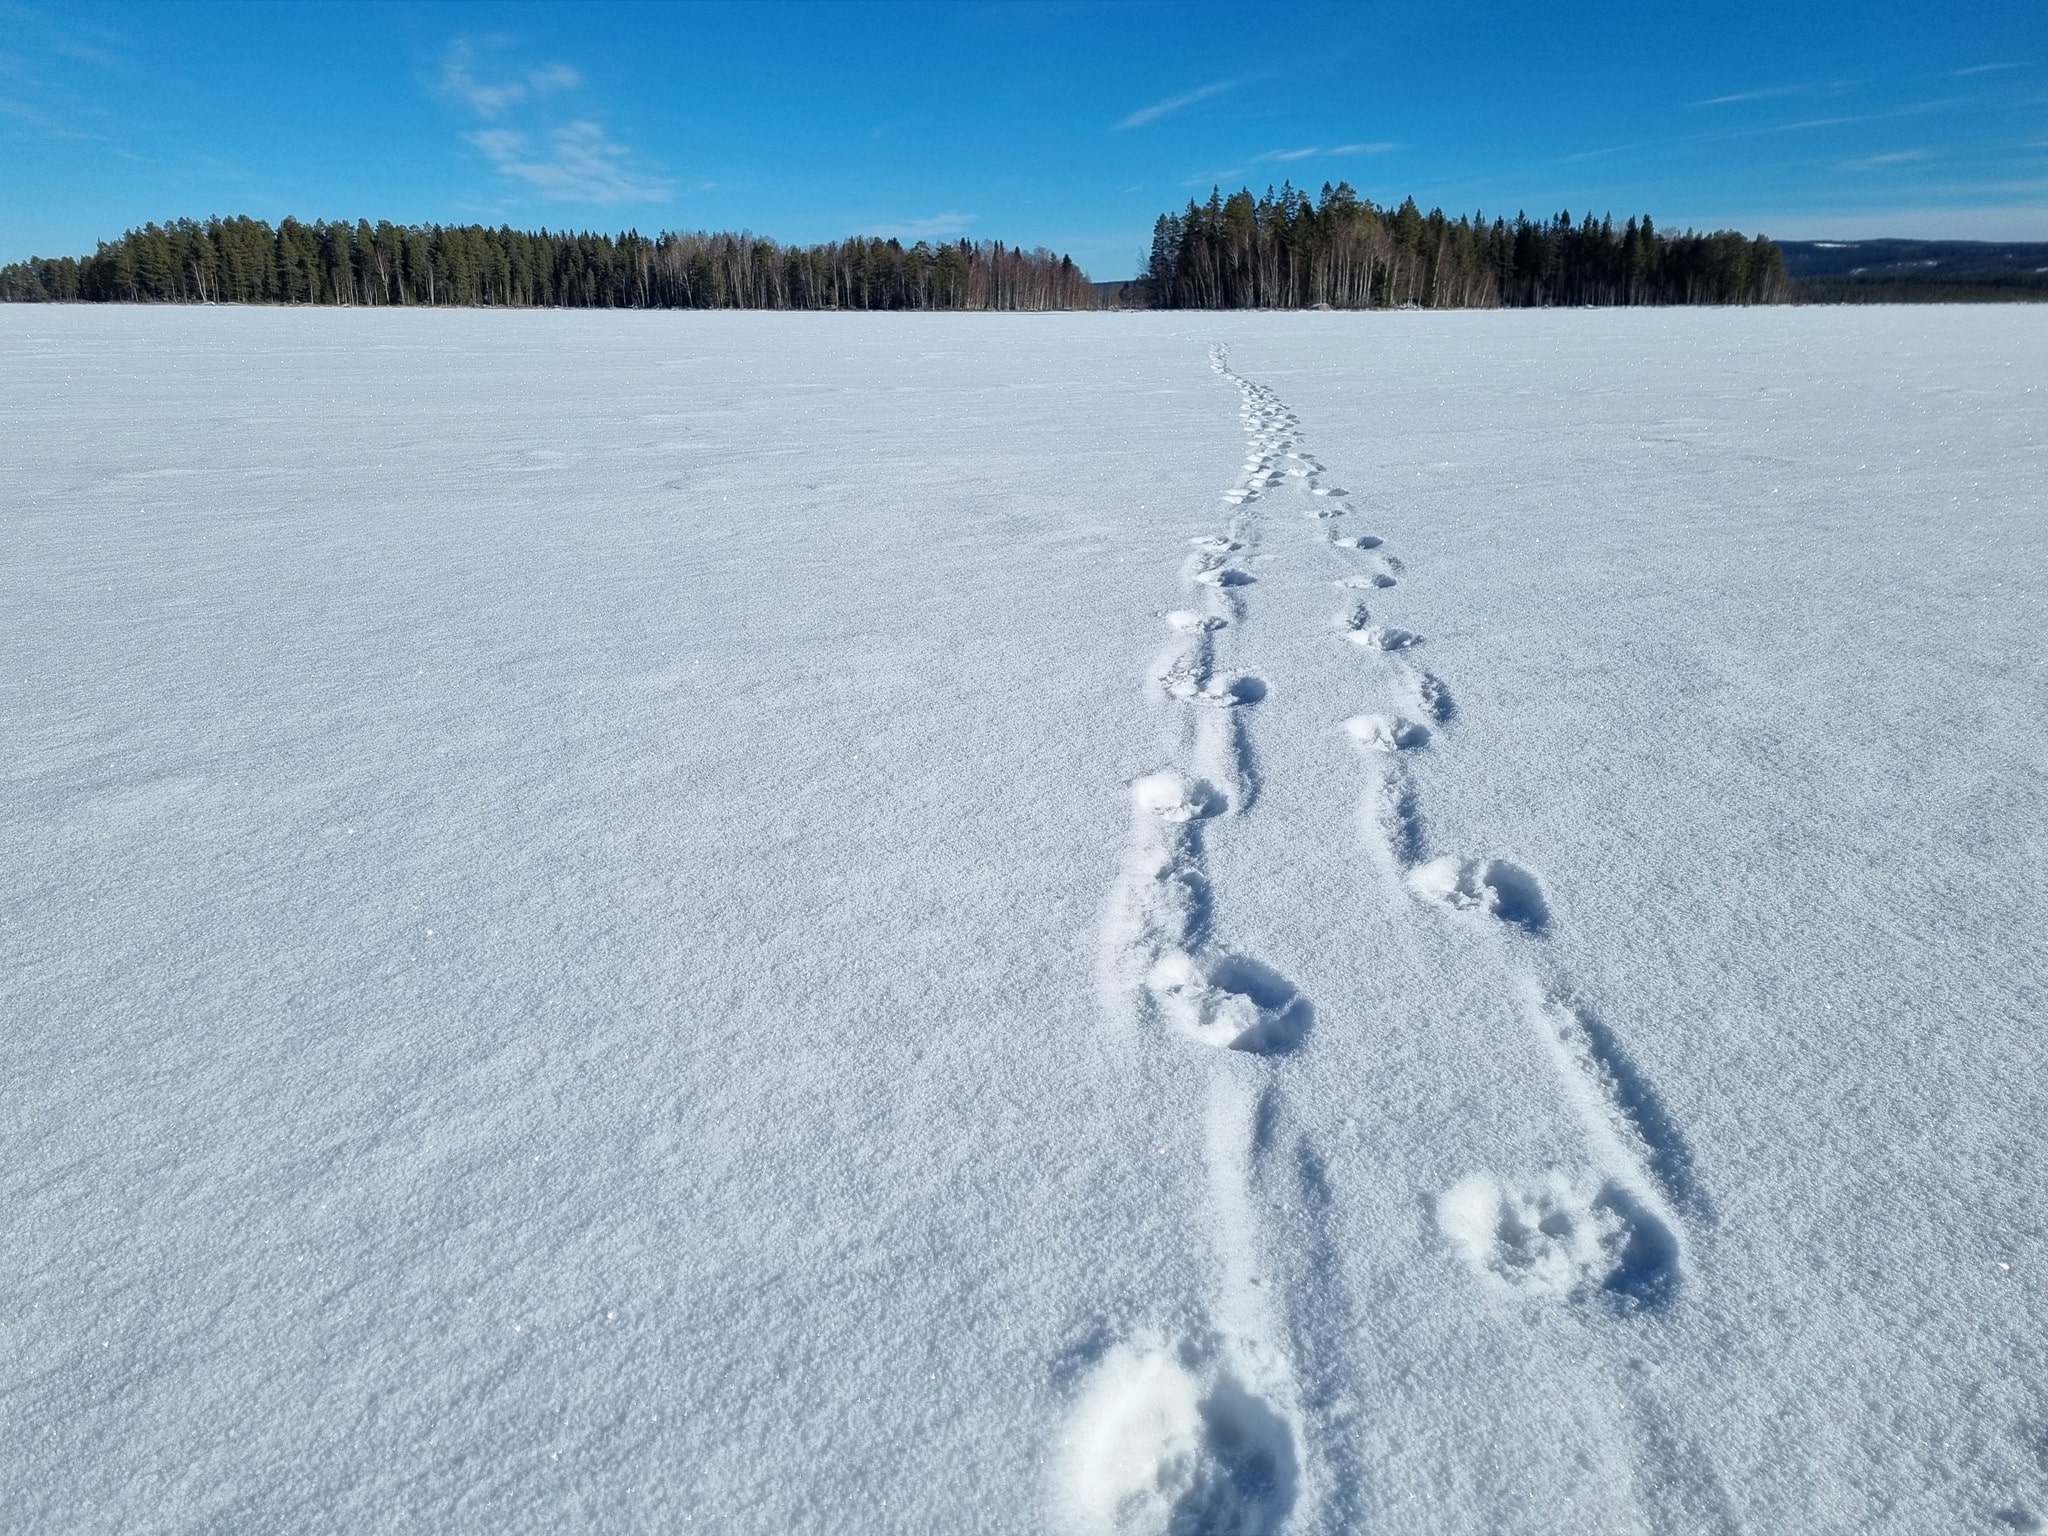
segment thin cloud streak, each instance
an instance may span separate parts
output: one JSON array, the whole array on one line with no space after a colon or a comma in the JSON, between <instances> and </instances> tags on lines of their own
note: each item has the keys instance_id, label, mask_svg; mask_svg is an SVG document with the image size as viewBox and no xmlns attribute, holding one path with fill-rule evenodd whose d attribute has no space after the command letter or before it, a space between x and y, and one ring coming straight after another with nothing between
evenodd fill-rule
<instances>
[{"instance_id":1,"label":"thin cloud streak","mask_svg":"<svg viewBox=\"0 0 2048 1536\"><path fill-rule=\"evenodd\" d=\"M884 239L915 240L943 239L964 235L977 218L975 214L956 211L947 211L924 218L897 223L872 225L857 232L863 235Z\"/></svg>"},{"instance_id":2,"label":"thin cloud streak","mask_svg":"<svg viewBox=\"0 0 2048 1536\"><path fill-rule=\"evenodd\" d=\"M1924 149L1875 154L1842 162L1845 169L1881 169L1886 167L1919 163L1932 159L1932 151Z\"/></svg>"},{"instance_id":3,"label":"thin cloud streak","mask_svg":"<svg viewBox=\"0 0 2048 1536\"><path fill-rule=\"evenodd\" d=\"M1210 83L1154 103L1132 113L1113 125L1113 131L1123 131L1141 127L1238 88L1244 82L1235 79Z\"/></svg>"},{"instance_id":4,"label":"thin cloud streak","mask_svg":"<svg viewBox=\"0 0 2048 1536\"><path fill-rule=\"evenodd\" d=\"M1602 147L1561 156L1551 163L1574 164L1615 154L1673 146L1719 143L1818 129L1892 120L1969 105L1973 98L1949 98L1915 104L1880 112L1810 119L1705 133L1674 136Z\"/></svg>"},{"instance_id":5,"label":"thin cloud streak","mask_svg":"<svg viewBox=\"0 0 2048 1536\"><path fill-rule=\"evenodd\" d=\"M1391 141L1354 143L1325 147L1318 146L1282 151L1271 151L1252 157L1251 164L1294 162L1318 158L1333 158L1384 153L1399 147Z\"/></svg>"},{"instance_id":6,"label":"thin cloud streak","mask_svg":"<svg viewBox=\"0 0 2048 1536\"><path fill-rule=\"evenodd\" d=\"M1809 84L1792 85L1762 88L1708 98L1688 103L1690 108L1736 104L1781 98L1802 93L1812 88Z\"/></svg>"},{"instance_id":7,"label":"thin cloud streak","mask_svg":"<svg viewBox=\"0 0 2048 1536\"><path fill-rule=\"evenodd\" d=\"M610 140L596 121L573 121L552 131L546 150L536 153L529 134L513 129L480 130L463 135L467 142L484 154L501 174L525 183L558 200L602 205L667 201L673 192L672 183L639 175L629 167L630 150Z\"/></svg>"}]
</instances>

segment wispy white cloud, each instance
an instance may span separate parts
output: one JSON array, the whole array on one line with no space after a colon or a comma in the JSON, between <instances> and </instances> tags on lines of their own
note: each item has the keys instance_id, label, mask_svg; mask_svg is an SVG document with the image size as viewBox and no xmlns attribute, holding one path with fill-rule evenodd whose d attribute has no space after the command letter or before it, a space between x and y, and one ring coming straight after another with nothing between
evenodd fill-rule
<instances>
[{"instance_id":1,"label":"wispy white cloud","mask_svg":"<svg viewBox=\"0 0 2048 1536\"><path fill-rule=\"evenodd\" d=\"M500 175L555 201L603 205L666 202L674 193L674 182L640 166L632 148L611 138L603 124L587 113L558 118L548 100L581 90L584 76L572 65L559 61L513 66L504 59L512 45L505 37L457 38L447 47L436 89L488 125L462 133L462 139L490 162Z\"/></svg>"},{"instance_id":2,"label":"wispy white cloud","mask_svg":"<svg viewBox=\"0 0 2048 1536\"><path fill-rule=\"evenodd\" d=\"M1678 145L1727 143L1791 133L1894 120L1950 110L1969 105L1974 98L1959 97L1919 102L1884 111L1813 118L1657 138L1595 148L1558 157L1555 164L1573 164L1607 156Z\"/></svg>"},{"instance_id":3,"label":"wispy white cloud","mask_svg":"<svg viewBox=\"0 0 2048 1536\"><path fill-rule=\"evenodd\" d=\"M2006 61L1981 64L1948 72L1947 78L1962 78L2030 67L2026 61Z\"/></svg>"},{"instance_id":4,"label":"wispy white cloud","mask_svg":"<svg viewBox=\"0 0 2048 1536\"><path fill-rule=\"evenodd\" d=\"M1286 150L1269 151L1252 157L1251 164L1286 163L1323 158L1339 158L1384 153L1399 147L1391 141L1341 144L1327 147L1315 146Z\"/></svg>"},{"instance_id":5,"label":"wispy white cloud","mask_svg":"<svg viewBox=\"0 0 2048 1536\"><path fill-rule=\"evenodd\" d=\"M1688 103L1692 107L1729 105L1775 99L1802 93L1812 88L1807 83L1760 88L1712 97Z\"/></svg>"},{"instance_id":6,"label":"wispy white cloud","mask_svg":"<svg viewBox=\"0 0 2048 1536\"><path fill-rule=\"evenodd\" d=\"M1113 125L1116 131L1138 128L1179 112L1189 107L1224 94L1237 88L1243 82L1234 79L1210 83L1162 100L1137 110Z\"/></svg>"},{"instance_id":7,"label":"wispy white cloud","mask_svg":"<svg viewBox=\"0 0 2048 1536\"><path fill-rule=\"evenodd\" d=\"M1925 149L1910 150L1876 154L1848 160L1842 163L1845 169L1880 169L1892 166L1911 164L1927 161L1933 157L1933 151Z\"/></svg>"},{"instance_id":8,"label":"wispy white cloud","mask_svg":"<svg viewBox=\"0 0 2048 1536\"><path fill-rule=\"evenodd\" d=\"M480 71L477 41L460 37L450 44L443 66L441 89L484 118L497 118L521 103L565 90L574 89L582 83L582 75L568 63L552 62L487 79Z\"/></svg>"},{"instance_id":9,"label":"wispy white cloud","mask_svg":"<svg viewBox=\"0 0 2048 1536\"><path fill-rule=\"evenodd\" d=\"M976 220L976 214L948 210L925 218L901 222L873 225L858 232L875 238L907 240L941 239L962 236Z\"/></svg>"},{"instance_id":10,"label":"wispy white cloud","mask_svg":"<svg viewBox=\"0 0 2048 1536\"><path fill-rule=\"evenodd\" d=\"M1970 105L1973 97L1952 97L1944 99L1918 102L1883 111L1807 119L1772 125L1752 131L1757 134L1792 132L1889 120L1948 110ZM1746 136L1738 134L1729 137Z\"/></svg>"},{"instance_id":11,"label":"wispy white cloud","mask_svg":"<svg viewBox=\"0 0 2048 1536\"><path fill-rule=\"evenodd\" d=\"M490 160L501 174L535 187L555 200L603 205L667 201L674 189L669 181L641 174L633 168L631 150L610 140L599 123L585 120L566 123L548 133L545 145L538 148L529 132L508 128L476 130L463 137Z\"/></svg>"}]
</instances>

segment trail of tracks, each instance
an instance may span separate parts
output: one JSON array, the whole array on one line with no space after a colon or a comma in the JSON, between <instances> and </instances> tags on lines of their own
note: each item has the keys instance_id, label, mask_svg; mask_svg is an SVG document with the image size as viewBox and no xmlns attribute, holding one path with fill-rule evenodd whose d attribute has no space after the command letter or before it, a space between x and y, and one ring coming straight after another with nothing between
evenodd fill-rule
<instances>
[{"instance_id":1,"label":"trail of tracks","mask_svg":"<svg viewBox=\"0 0 2048 1536\"><path fill-rule=\"evenodd\" d=\"M1473 944L1500 946L1525 1016L1579 1125L1582 1160L1571 1166L1474 1171L1434 1197L1440 1239L1468 1263L1478 1287L1510 1301L1586 1308L1588 1318L1655 1314L1685 1282L1688 1220L1704 1215L1685 1143L1611 1030L1586 1007L1546 951L1555 916L1540 876L1508 859L1436 848L1418 782L1422 763L1452 748L1458 711L1450 687L1418 661L1426 639L1397 622L1403 564L1378 535L1350 530L1350 499L1304 445L1297 416L1267 387L1236 374L1219 346L1211 366L1239 392L1248 452L1240 478L1223 494L1227 525L1195 539L1180 571L1186 604L1166 615L1170 636L1148 678L1167 720L1165 761L1133 784L1130 838L1104 921L1099 979L1106 1016L1163 1049L1212 1050L1204 1136L1213 1291L1206 1326L1128 1338L1105 1354L1076 1405L1066 1439L1064 1500L1080 1526L1118 1532L1273 1532L1288 1526L1348 1529L1360 1469L1344 1466L1346 1435L1326 1418L1334 1393L1318 1387L1317 1339L1343 1324L1341 1297L1293 1295L1273 1281L1261 1234L1274 1198L1311 1206L1328 1196L1310 1142L1301 1138L1284 1195L1264 1162L1289 1111L1285 1096L1290 1054L1311 1040L1316 1010L1286 977L1225 942L1227 904L1211 886L1206 843L1255 810L1261 785L1252 724L1267 687L1240 652L1246 617L1276 563L1254 563L1276 495L1288 494L1346 563L1337 629L1356 649L1374 706L1339 722L1360 763L1359 837L1398 921L1461 923ZM1671 1528L1733 1529L1708 1466L1675 1443L1662 1407L1646 1396L1632 1406L1664 1481L1700 1483L1669 1516Z\"/></svg>"}]
</instances>

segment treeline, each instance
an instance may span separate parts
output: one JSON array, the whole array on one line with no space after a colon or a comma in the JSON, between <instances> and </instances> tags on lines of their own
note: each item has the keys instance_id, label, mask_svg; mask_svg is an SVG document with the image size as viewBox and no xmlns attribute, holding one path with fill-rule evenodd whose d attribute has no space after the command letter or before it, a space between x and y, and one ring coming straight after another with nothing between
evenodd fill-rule
<instances>
[{"instance_id":1,"label":"treeline","mask_svg":"<svg viewBox=\"0 0 2048 1536\"><path fill-rule=\"evenodd\" d=\"M795 247L743 233L598 234L358 221L269 223L241 217L145 225L81 258L35 259L0 267L0 301L809 310L1051 310L1096 308L1098 290L1068 256L987 242L914 243L872 237ZM1165 308L1355 308L1778 303L1794 297L1780 250L1762 236L1662 232L1646 217L1624 223L1560 214L1549 222L1422 213L1412 198L1389 210L1359 197L1348 184L1325 185L1319 201L1289 186L1256 199L1247 189L1159 218L1143 277L1113 290L1110 303Z\"/></svg>"},{"instance_id":2,"label":"treeline","mask_svg":"<svg viewBox=\"0 0 2048 1536\"><path fill-rule=\"evenodd\" d=\"M1389 210L1360 198L1348 184L1324 185L1319 202L1290 186L1256 199L1245 189L1158 219L1138 301L1159 308L1253 308L1530 307L1566 305L1750 304L1786 302L1792 295L1781 254L1770 241L1730 232L1673 234L1658 230L1647 216L1616 228L1610 218L1573 220L1567 212L1544 224L1519 214L1512 220L1420 211L1412 198Z\"/></svg>"},{"instance_id":3,"label":"treeline","mask_svg":"<svg viewBox=\"0 0 2048 1536\"><path fill-rule=\"evenodd\" d=\"M275 229L261 220L239 217L147 225L101 245L89 258L33 259L0 268L0 301L45 301L685 309L1044 310L1094 307L1094 286L1068 256L988 242L915 243L861 237L824 245L789 246L743 233L526 233L502 227L282 221Z\"/></svg>"}]
</instances>

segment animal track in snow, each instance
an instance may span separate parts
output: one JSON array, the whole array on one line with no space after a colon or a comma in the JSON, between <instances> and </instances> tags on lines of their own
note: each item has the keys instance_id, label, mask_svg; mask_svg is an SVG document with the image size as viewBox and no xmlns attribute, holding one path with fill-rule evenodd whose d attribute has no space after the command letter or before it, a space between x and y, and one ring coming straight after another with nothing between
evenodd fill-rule
<instances>
[{"instance_id":1,"label":"animal track in snow","mask_svg":"<svg viewBox=\"0 0 2048 1536\"><path fill-rule=\"evenodd\" d=\"M1167 951L1154 965L1145 984L1163 1020L1190 1038L1214 1047L1265 1055L1283 1053L1297 1044L1313 1022L1313 1010L1291 985L1270 968L1240 956L1225 954L1199 956L1185 951Z\"/></svg>"},{"instance_id":2,"label":"animal track in snow","mask_svg":"<svg viewBox=\"0 0 2048 1536\"><path fill-rule=\"evenodd\" d=\"M1504 1182L1488 1174L1472 1174L1452 1187L1438 1202L1438 1223L1446 1238L1474 1270L1511 1293L1528 1298L1582 1300L1601 1295L1628 1305L1653 1305L1667 1296L1678 1278L1678 1246L1664 1220L1618 1180L1572 1180L1554 1171L1535 1178Z\"/></svg>"},{"instance_id":3,"label":"animal track in snow","mask_svg":"<svg viewBox=\"0 0 2048 1536\"><path fill-rule=\"evenodd\" d=\"M1192 1349L1151 1340L1117 1347L1105 1356L1072 1412L1067 1438L1062 1492L1071 1523L1094 1536L1256 1536L1278 1531L1294 1506L1299 1472L1294 1431L1278 1412L1219 1363L1204 1360Z\"/></svg>"},{"instance_id":4,"label":"animal track in snow","mask_svg":"<svg viewBox=\"0 0 2048 1536\"><path fill-rule=\"evenodd\" d=\"M1395 716L1379 714L1363 714L1349 719L1343 724L1347 735L1360 749L1382 752L1413 750L1427 745L1431 737L1428 728L1418 723Z\"/></svg>"},{"instance_id":5,"label":"animal track in snow","mask_svg":"<svg viewBox=\"0 0 2048 1536\"><path fill-rule=\"evenodd\" d=\"M1265 697L1266 687L1262 680L1246 674L1225 674L1204 679L1199 682L1177 679L1167 684L1169 696L1187 702L1221 708L1229 708L1258 703Z\"/></svg>"},{"instance_id":6,"label":"animal track in snow","mask_svg":"<svg viewBox=\"0 0 2048 1536\"><path fill-rule=\"evenodd\" d=\"M1353 643L1365 648L1385 652L1393 652L1406 650L1422 643L1422 636L1395 626L1370 624L1351 628L1348 637Z\"/></svg>"},{"instance_id":7,"label":"animal track in snow","mask_svg":"<svg viewBox=\"0 0 2048 1536\"><path fill-rule=\"evenodd\" d=\"M1411 888L1419 895L1455 911L1481 913L1534 934L1546 932L1551 916L1539 879L1531 873L1506 860L1440 857L1419 865L1409 875Z\"/></svg>"},{"instance_id":8,"label":"animal track in snow","mask_svg":"<svg viewBox=\"0 0 2048 1536\"><path fill-rule=\"evenodd\" d=\"M1297 1045L1315 1021L1312 1006L1284 976L1218 942L1204 844L1207 823L1250 806L1255 778L1246 718L1267 691L1262 678L1217 663L1219 645L1233 661L1253 577L1239 553L1257 542L1259 524L1250 505L1291 478L1314 490L1321 466L1294 452L1293 423L1269 392L1231 373L1219 346L1211 365L1237 388L1249 447L1241 476L1223 497L1237 508L1226 535L1197 536L1181 569L1190 604L1164 615L1176 638L1153 669L1161 697L1173 704L1173 766L1133 782L1130 839L1104 920L1100 976L1106 1013L1127 1024L1152 1026L1217 1050L1272 1057ZM1221 1277L1214 1301L1214 1347L1141 1340L1109 1352L1072 1411L1062 1465L1061 1495L1074 1526L1100 1532L1246 1536L1279 1530L1295 1507L1300 1471L1292 1380L1282 1328L1262 1279L1256 1215L1245 1170L1255 1118L1235 1096L1244 1083L1229 1067L1211 1073L1208 1235Z\"/></svg>"},{"instance_id":9,"label":"animal track in snow","mask_svg":"<svg viewBox=\"0 0 2048 1536\"><path fill-rule=\"evenodd\" d=\"M1638 1187L1646 1202L1697 1209L1704 1203L1694 1180L1690 1147L1614 1035L1589 1010L1548 988L1530 984L1523 998L1527 1015L1574 1100L1597 1158L1616 1176Z\"/></svg>"},{"instance_id":10,"label":"animal track in snow","mask_svg":"<svg viewBox=\"0 0 2048 1536\"><path fill-rule=\"evenodd\" d=\"M1363 534L1354 536L1336 538L1331 541L1336 547L1368 551L1378 549L1383 545L1384 541L1381 537L1369 534Z\"/></svg>"},{"instance_id":11,"label":"animal track in snow","mask_svg":"<svg viewBox=\"0 0 2048 1536\"><path fill-rule=\"evenodd\" d=\"M1134 804L1138 810L1168 823L1183 823L1216 815L1224 808L1223 798L1205 781L1191 779L1169 771L1143 776L1132 785Z\"/></svg>"},{"instance_id":12,"label":"animal track in snow","mask_svg":"<svg viewBox=\"0 0 2048 1536\"><path fill-rule=\"evenodd\" d=\"M1409 672L1405 680L1407 693L1415 710L1437 725L1448 724L1456 715L1455 702L1447 686L1430 673L1417 669Z\"/></svg>"}]
</instances>

